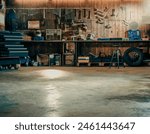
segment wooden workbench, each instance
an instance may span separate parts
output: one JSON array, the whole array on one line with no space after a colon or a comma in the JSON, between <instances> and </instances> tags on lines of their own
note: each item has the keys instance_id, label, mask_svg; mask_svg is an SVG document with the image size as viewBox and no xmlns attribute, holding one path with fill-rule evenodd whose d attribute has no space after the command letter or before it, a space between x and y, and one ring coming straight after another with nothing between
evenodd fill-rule
<instances>
[{"instance_id":1,"label":"wooden workbench","mask_svg":"<svg viewBox=\"0 0 150 134\"><path fill-rule=\"evenodd\" d=\"M104 40L100 41L96 40L80 40L76 41L23 41L22 43L27 47L29 52L29 56L32 57L36 56L38 54L43 54L47 53L49 54L53 53L57 53L62 55L62 65L65 65L65 61L64 56L66 53L66 44L71 43L73 43L75 46L75 50L73 56L74 54L74 61L76 65L78 56L82 55L86 55L89 50L99 48L97 49L101 49L103 47L108 48L117 47L124 48L124 51L126 48L133 47L139 47L143 48L143 46L146 50L146 54L147 52L149 55L150 48L149 50L150 44L150 40L139 40L131 41L113 40L108 40L110 41ZM100 52L95 52L98 50L94 50L95 53L96 55ZM84 52L85 51L87 52Z\"/></svg>"}]
</instances>

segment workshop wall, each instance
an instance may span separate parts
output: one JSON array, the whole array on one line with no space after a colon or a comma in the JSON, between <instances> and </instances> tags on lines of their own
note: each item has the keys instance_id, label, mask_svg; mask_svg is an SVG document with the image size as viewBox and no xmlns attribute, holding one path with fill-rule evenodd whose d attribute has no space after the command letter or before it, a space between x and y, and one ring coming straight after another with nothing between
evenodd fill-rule
<instances>
[{"instance_id":1,"label":"workshop wall","mask_svg":"<svg viewBox=\"0 0 150 134\"><path fill-rule=\"evenodd\" d=\"M7 0L7 5L11 7L11 6L24 8L29 7L39 7L37 8L41 7L45 7L58 8L74 8L91 7L89 8L93 7L98 8L96 7L101 7L101 5L106 5L114 3L117 4L123 3L124 4L139 4L143 2L145 0L33 0L35 1L27 0Z\"/></svg>"},{"instance_id":2,"label":"workshop wall","mask_svg":"<svg viewBox=\"0 0 150 134\"><path fill-rule=\"evenodd\" d=\"M148 0L33 0L35 1L27 0L7 0L6 2L7 8L6 12L8 13L10 9L14 8L17 18L17 30L23 32L25 35L33 37L36 30L41 30L43 36L48 40L46 30L51 29L56 29L60 30L59 34L62 33L61 38L57 38L57 31L50 31L48 36L55 36L48 39L55 39L53 40L62 39L70 40L77 39L86 39L87 35L93 33L96 38L104 37L119 38L123 38L127 37L127 31L136 27L141 30L143 38L150 37L150 13L149 9L150 1ZM84 48L83 53L85 55L89 54L89 52L98 55L105 52L105 54L110 55L113 50L110 47L100 48L96 46L89 48L88 47ZM34 26L39 24L39 27L33 28L29 27L29 22L33 21ZM41 49L40 53L48 53L48 48L45 49L47 50ZM121 48L123 52L128 48ZM28 40L32 39L27 37L26 39Z\"/></svg>"},{"instance_id":3,"label":"workshop wall","mask_svg":"<svg viewBox=\"0 0 150 134\"><path fill-rule=\"evenodd\" d=\"M51 29L63 29L63 35L67 36L85 36L89 33L94 33L96 36L96 38L103 37L126 37L126 31L132 27L132 22L136 22L139 26L138 28L142 31L142 35L143 37L147 36L147 32L149 29L149 24L144 24L143 18L147 18L149 11L145 11L145 7L150 4L148 0L77 0L75 1L71 0L65 1L67 0L37 0L33 1L29 0L8 0L6 4L7 4L7 8L14 8L18 17L18 30L28 30L28 21L33 20L38 20L40 23L40 30Z\"/></svg>"}]
</instances>

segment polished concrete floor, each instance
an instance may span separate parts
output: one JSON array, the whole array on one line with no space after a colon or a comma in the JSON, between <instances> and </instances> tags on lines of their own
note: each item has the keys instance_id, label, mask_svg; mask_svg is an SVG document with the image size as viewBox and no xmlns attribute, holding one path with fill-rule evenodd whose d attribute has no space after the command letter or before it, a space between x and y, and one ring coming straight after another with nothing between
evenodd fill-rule
<instances>
[{"instance_id":1,"label":"polished concrete floor","mask_svg":"<svg viewBox=\"0 0 150 134\"><path fill-rule=\"evenodd\" d=\"M43 117L71 117L103 117L107 116L112 117L123 117L127 116L131 117L135 116L137 117L150 116L150 67L128 68L130 67L117 69L115 68L110 69L101 67L82 67L78 68L74 67L27 67L28 68L21 67L19 71L11 70L4 70L0 71L0 116L27 117L34 117L38 116Z\"/></svg>"}]
</instances>

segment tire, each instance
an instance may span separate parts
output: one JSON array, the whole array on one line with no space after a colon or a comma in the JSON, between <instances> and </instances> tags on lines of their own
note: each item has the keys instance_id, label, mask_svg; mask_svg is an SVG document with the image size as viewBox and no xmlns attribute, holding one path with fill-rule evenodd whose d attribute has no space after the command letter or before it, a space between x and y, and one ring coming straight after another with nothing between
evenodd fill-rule
<instances>
[{"instance_id":1,"label":"tire","mask_svg":"<svg viewBox=\"0 0 150 134\"><path fill-rule=\"evenodd\" d=\"M142 64L143 60L143 54L141 50L138 48L132 47L128 49L124 52L124 60L127 64L129 66L140 66Z\"/></svg>"}]
</instances>

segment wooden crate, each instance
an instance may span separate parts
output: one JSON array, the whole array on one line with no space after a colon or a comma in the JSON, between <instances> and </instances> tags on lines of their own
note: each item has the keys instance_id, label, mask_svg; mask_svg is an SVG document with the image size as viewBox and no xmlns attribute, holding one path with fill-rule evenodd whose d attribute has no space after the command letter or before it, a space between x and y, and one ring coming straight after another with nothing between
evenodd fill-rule
<instances>
[{"instance_id":1,"label":"wooden crate","mask_svg":"<svg viewBox=\"0 0 150 134\"><path fill-rule=\"evenodd\" d=\"M89 63L89 57L87 56L79 56L78 59L78 63Z\"/></svg>"},{"instance_id":2,"label":"wooden crate","mask_svg":"<svg viewBox=\"0 0 150 134\"><path fill-rule=\"evenodd\" d=\"M68 54L70 55L65 55L65 65L74 65L74 55L72 54Z\"/></svg>"}]
</instances>

